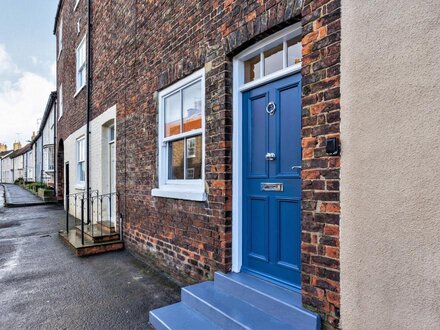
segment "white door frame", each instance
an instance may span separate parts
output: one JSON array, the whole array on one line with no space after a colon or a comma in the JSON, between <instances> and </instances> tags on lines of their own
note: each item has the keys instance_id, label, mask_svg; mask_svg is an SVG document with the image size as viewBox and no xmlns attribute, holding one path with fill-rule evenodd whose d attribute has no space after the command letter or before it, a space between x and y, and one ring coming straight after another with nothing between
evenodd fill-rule
<instances>
[{"instance_id":1,"label":"white door frame","mask_svg":"<svg viewBox=\"0 0 440 330\"><path fill-rule=\"evenodd\" d=\"M233 184L232 193L233 197L232 206L232 272L240 272L242 264L242 197L243 190L242 187L243 174L242 153L242 119L242 93L256 87L281 78L301 71L302 66L301 62L287 68L287 57L284 58L284 69L264 77L248 83L244 83L244 62L264 51L278 45L281 41L285 43L292 38L302 34L302 30L301 23L297 23L282 30L259 42L245 50L233 58L233 176ZM261 61L261 72L264 72L264 61Z\"/></svg>"}]
</instances>

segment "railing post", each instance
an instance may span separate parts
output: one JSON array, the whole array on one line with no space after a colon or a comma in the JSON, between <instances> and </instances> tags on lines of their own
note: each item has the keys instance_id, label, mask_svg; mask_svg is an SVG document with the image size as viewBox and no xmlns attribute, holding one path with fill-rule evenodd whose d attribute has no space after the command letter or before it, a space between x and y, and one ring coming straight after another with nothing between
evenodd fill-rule
<instances>
[{"instance_id":1,"label":"railing post","mask_svg":"<svg viewBox=\"0 0 440 330\"><path fill-rule=\"evenodd\" d=\"M69 230L69 197L66 193L66 231L68 234Z\"/></svg>"},{"instance_id":2,"label":"railing post","mask_svg":"<svg viewBox=\"0 0 440 330\"><path fill-rule=\"evenodd\" d=\"M118 216L119 229L120 235L120 240L123 241L123 236L122 219L122 215L120 207L120 197L118 192L116 192L116 198L117 211L116 215ZM115 225L116 227L116 224Z\"/></svg>"},{"instance_id":3,"label":"railing post","mask_svg":"<svg viewBox=\"0 0 440 330\"><path fill-rule=\"evenodd\" d=\"M83 246L84 244L84 198L82 198L81 201L81 242Z\"/></svg>"}]
</instances>

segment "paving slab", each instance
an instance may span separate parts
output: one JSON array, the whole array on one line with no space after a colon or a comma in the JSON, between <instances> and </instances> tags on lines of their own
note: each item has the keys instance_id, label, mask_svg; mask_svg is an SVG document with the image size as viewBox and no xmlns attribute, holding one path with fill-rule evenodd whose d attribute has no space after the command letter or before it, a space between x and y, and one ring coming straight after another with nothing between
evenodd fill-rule
<instances>
[{"instance_id":1,"label":"paving slab","mask_svg":"<svg viewBox=\"0 0 440 330\"><path fill-rule=\"evenodd\" d=\"M6 207L24 207L29 206L42 205L47 204L36 196L30 192L23 188L14 184L3 184L6 199L5 204Z\"/></svg>"}]
</instances>

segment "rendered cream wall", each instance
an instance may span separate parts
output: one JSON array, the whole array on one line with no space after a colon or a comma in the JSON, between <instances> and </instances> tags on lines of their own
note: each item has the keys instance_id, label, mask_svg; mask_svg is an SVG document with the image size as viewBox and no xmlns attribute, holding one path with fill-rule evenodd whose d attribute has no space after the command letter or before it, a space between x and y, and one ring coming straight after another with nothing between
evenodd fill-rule
<instances>
[{"instance_id":1,"label":"rendered cream wall","mask_svg":"<svg viewBox=\"0 0 440 330\"><path fill-rule=\"evenodd\" d=\"M110 122L115 120L116 116L116 106L113 106L96 118L90 122L90 182L91 190L98 190L100 194L107 192L103 186L103 176L107 175L106 171L108 171L106 145L107 137L105 128ZM76 142L80 137L85 136L86 130L86 126L85 125L68 137L64 142L64 161L70 163L69 170L70 174L69 178L71 187L70 194L85 191L77 185L77 173L76 150ZM72 199L70 202L70 210L72 214L75 212ZM78 201L77 206L78 208L79 203Z\"/></svg>"},{"instance_id":2,"label":"rendered cream wall","mask_svg":"<svg viewBox=\"0 0 440 330\"><path fill-rule=\"evenodd\" d=\"M342 299L341 320L343 329L440 329L440 71L440 2L436 0L368 0L342 0L342 89L341 132L343 145L341 181L341 273Z\"/></svg>"}]
</instances>

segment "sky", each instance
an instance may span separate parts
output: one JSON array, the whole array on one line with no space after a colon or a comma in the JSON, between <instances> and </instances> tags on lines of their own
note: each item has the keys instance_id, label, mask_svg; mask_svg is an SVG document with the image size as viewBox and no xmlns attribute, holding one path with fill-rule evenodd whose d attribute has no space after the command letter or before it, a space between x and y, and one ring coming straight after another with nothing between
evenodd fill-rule
<instances>
[{"instance_id":1,"label":"sky","mask_svg":"<svg viewBox=\"0 0 440 330\"><path fill-rule=\"evenodd\" d=\"M6 143L11 150L14 140L20 140L23 146L31 138L32 132L38 130L39 123L43 115L50 92L55 90L56 70L56 43L53 28L58 0L0 0L0 143Z\"/></svg>"}]
</instances>

